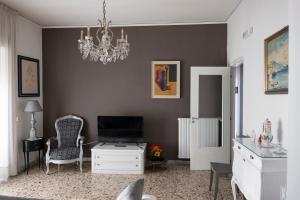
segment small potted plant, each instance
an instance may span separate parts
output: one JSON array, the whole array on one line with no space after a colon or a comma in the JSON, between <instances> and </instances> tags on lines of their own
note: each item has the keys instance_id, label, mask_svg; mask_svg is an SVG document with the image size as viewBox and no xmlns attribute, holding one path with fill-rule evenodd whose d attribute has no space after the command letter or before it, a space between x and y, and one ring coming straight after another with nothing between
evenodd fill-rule
<instances>
[{"instance_id":1,"label":"small potted plant","mask_svg":"<svg viewBox=\"0 0 300 200\"><path fill-rule=\"evenodd\" d=\"M162 161L164 160L163 155L163 146L160 144L150 144L149 146L150 160L153 161Z\"/></svg>"}]
</instances>

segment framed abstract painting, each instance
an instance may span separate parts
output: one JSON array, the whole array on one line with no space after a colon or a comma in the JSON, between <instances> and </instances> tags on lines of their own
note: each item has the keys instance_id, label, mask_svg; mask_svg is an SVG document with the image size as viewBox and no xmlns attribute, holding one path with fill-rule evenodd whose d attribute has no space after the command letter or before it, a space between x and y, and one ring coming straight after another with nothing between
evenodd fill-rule
<instances>
[{"instance_id":1,"label":"framed abstract painting","mask_svg":"<svg viewBox=\"0 0 300 200\"><path fill-rule=\"evenodd\" d=\"M265 94L288 94L288 27L286 27L269 37L265 41Z\"/></svg>"},{"instance_id":2,"label":"framed abstract painting","mask_svg":"<svg viewBox=\"0 0 300 200\"><path fill-rule=\"evenodd\" d=\"M39 64L39 60L31 58L18 55L18 96L21 97L39 97L40 95L40 83Z\"/></svg>"},{"instance_id":3,"label":"framed abstract painting","mask_svg":"<svg viewBox=\"0 0 300 200\"><path fill-rule=\"evenodd\" d=\"M152 92L152 98L180 98L180 61L152 61L152 78L151 82Z\"/></svg>"}]
</instances>

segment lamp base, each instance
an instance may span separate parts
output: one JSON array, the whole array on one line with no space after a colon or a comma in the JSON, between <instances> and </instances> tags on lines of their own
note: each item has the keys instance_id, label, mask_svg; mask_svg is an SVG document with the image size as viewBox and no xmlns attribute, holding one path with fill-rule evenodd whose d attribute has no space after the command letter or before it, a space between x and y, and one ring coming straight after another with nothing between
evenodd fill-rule
<instances>
[{"instance_id":1,"label":"lamp base","mask_svg":"<svg viewBox=\"0 0 300 200\"><path fill-rule=\"evenodd\" d=\"M30 131L30 138L29 136L28 140L34 140L38 139L36 136L36 130L33 126Z\"/></svg>"}]
</instances>

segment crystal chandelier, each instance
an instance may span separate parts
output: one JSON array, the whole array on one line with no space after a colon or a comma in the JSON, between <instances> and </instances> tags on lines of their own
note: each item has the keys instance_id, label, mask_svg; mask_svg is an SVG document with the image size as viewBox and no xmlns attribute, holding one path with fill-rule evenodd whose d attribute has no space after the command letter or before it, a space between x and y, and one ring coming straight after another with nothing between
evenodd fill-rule
<instances>
[{"instance_id":1,"label":"crystal chandelier","mask_svg":"<svg viewBox=\"0 0 300 200\"><path fill-rule=\"evenodd\" d=\"M124 37L124 29L121 30L121 38L116 40L116 46L113 46L112 41L113 43L113 33L111 29L110 30L111 20L107 21L106 16L106 5L105 0L103 2L103 17L102 21L98 18L98 25L99 27L96 32L95 36L97 40L97 45L94 41L91 35L90 31L90 27L87 27L87 33L84 38L84 32L82 29L81 32L80 38L78 41L79 49L83 59L85 59L89 57L90 61L94 61L96 62L100 60L103 64L106 64L113 61L114 62L119 59L124 60L128 56L129 50L128 36L127 33Z\"/></svg>"}]
</instances>

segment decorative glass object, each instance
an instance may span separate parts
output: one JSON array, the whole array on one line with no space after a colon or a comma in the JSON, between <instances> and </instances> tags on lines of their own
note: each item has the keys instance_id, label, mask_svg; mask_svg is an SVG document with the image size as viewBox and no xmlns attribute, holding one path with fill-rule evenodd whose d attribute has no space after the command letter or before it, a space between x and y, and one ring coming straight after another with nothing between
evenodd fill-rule
<instances>
[{"instance_id":1,"label":"decorative glass object","mask_svg":"<svg viewBox=\"0 0 300 200\"><path fill-rule=\"evenodd\" d=\"M121 28L121 38L117 39L114 47L112 43L113 41L113 33L111 29L110 30L111 21L106 19L106 5L105 0L103 2L103 20L98 19L98 23L99 27L96 32L95 36L97 43L96 43L91 35L90 31L90 27L87 27L87 33L85 37L83 32L85 31L81 30L80 38L78 41L78 47L83 59L85 59L89 57L90 61L94 61L95 62L100 61L104 64L106 64L113 61L114 62L119 59L124 60L128 56L129 52L129 48L130 44L128 42L128 35L124 34L124 30Z\"/></svg>"},{"instance_id":2,"label":"decorative glass object","mask_svg":"<svg viewBox=\"0 0 300 200\"><path fill-rule=\"evenodd\" d=\"M272 147L271 142L273 138L272 131L272 125L271 121L267 118L263 124L262 142L262 146L265 147Z\"/></svg>"}]
</instances>

